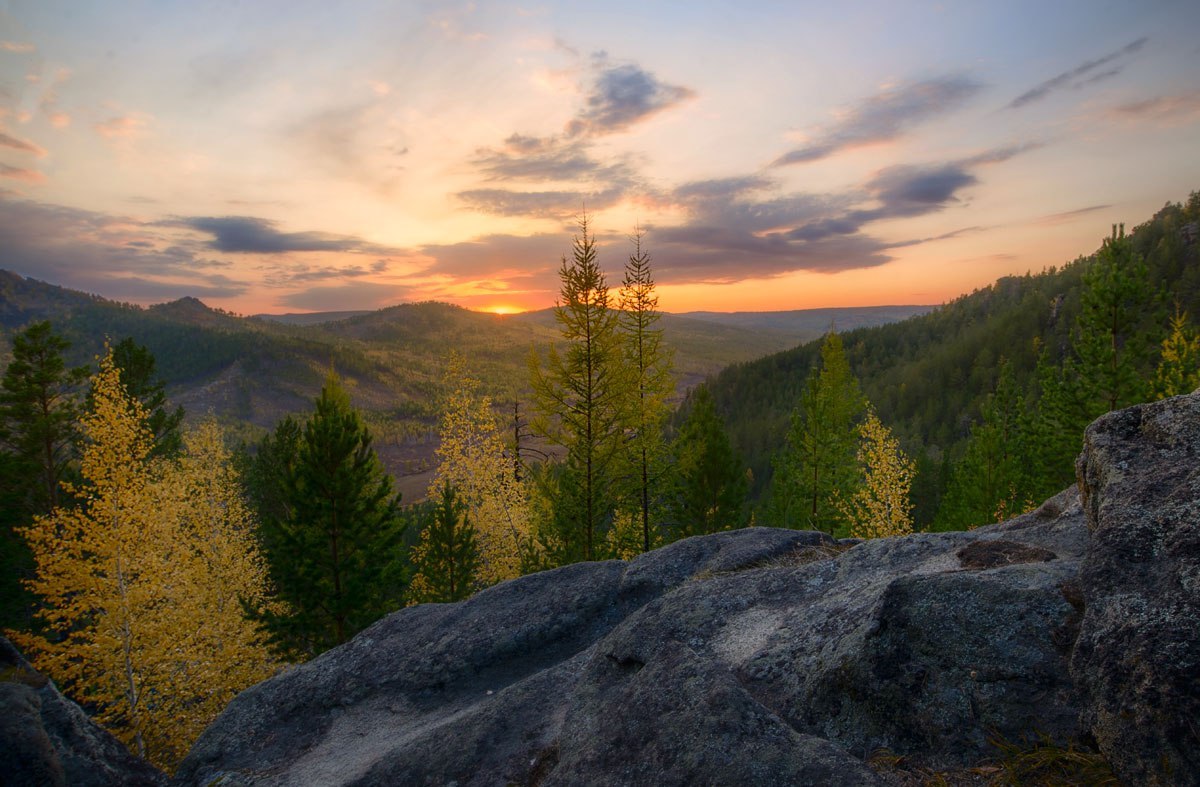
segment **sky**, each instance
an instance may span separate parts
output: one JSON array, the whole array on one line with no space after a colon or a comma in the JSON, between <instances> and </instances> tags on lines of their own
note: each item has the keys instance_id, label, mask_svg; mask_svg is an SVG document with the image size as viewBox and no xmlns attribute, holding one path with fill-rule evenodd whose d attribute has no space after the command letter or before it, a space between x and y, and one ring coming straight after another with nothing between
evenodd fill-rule
<instances>
[{"instance_id":1,"label":"sky","mask_svg":"<svg viewBox=\"0 0 1200 787\"><path fill-rule=\"evenodd\" d=\"M662 309L727 311L941 303L1006 276L1063 264L1096 248L1114 222L1136 224L1200 187L1200 4L1192 0L964 0L960 2L357 2L0 0L0 269L140 305L192 296L237 314L373 309L410 301L439 300L493 312L548 307L558 297L558 270L585 213L614 291L638 231L651 257Z\"/></svg>"}]
</instances>

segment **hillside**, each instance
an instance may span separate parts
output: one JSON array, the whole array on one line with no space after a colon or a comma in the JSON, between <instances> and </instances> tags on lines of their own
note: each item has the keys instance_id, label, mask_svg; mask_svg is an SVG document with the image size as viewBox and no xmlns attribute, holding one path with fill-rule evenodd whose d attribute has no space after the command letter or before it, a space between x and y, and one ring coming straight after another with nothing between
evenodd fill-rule
<instances>
[{"instance_id":1,"label":"hillside","mask_svg":"<svg viewBox=\"0 0 1200 787\"><path fill-rule=\"evenodd\" d=\"M850 365L882 420L893 428L907 451L924 465L924 480L919 472L914 495L922 521L921 484L938 483L937 470L946 451L955 456L978 414L981 403L994 388L1001 357L1010 360L1020 389L1031 388L1040 346L1050 348L1052 361L1060 362L1069 345L1070 332L1079 311L1081 278L1093 258L1089 256L1037 274L1007 277L930 312L899 323L842 333ZM819 351L819 340L795 348L728 368L715 377L711 387L733 439L753 470L755 496L764 492L772 476L771 457L782 447L792 412ZM1134 247L1147 261L1151 283L1162 291L1165 301L1177 300L1195 321L1200 315L1200 195L1194 193L1187 205L1169 204L1131 233ZM1065 486L1073 470L1064 467L1062 482ZM926 491L936 503L936 488ZM1097 228L1097 236L1107 235L1106 228Z\"/></svg>"},{"instance_id":2,"label":"hillside","mask_svg":"<svg viewBox=\"0 0 1200 787\"><path fill-rule=\"evenodd\" d=\"M71 364L91 363L102 350L105 336L117 341L129 335L152 351L173 402L184 406L192 419L211 412L246 439L254 439L288 413L307 413L328 369L333 368L346 379L352 398L372 427L380 454L410 500L423 492L430 463L443 362L452 349L462 353L498 404L526 398L530 347L544 347L559 340L552 310L506 316L484 313L436 302L405 304L370 312L325 314L308 325L301 315L247 318L214 309L191 297L143 309L0 271L0 346L6 356L12 332L35 320L48 319L73 343L68 359ZM667 341L675 350L676 381L681 391L729 365L794 346L800 339L789 330L765 330L664 314L662 323Z\"/></svg>"}]
</instances>

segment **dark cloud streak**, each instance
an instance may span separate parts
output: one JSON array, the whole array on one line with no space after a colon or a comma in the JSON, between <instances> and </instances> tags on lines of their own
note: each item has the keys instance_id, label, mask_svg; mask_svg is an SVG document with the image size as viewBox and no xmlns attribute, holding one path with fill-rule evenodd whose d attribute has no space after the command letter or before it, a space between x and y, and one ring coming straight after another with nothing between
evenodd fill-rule
<instances>
[{"instance_id":1,"label":"dark cloud streak","mask_svg":"<svg viewBox=\"0 0 1200 787\"><path fill-rule=\"evenodd\" d=\"M812 142L783 154L771 164L776 167L820 160L848 148L869 144L889 141L898 137L913 125L955 109L977 93L982 88L981 84L964 76L950 76L903 85L871 96L852 109L844 120L826 129Z\"/></svg>"},{"instance_id":2,"label":"dark cloud streak","mask_svg":"<svg viewBox=\"0 0 1200 787\"><path fill-rule=\"evenodd\" d=\"M1057 90L1070 86L1079 87L1114 76L1120 72L1124 65L1108 69L1103 72L1089 76L1095 70L1136 52L1148 42L1148 37L1142 37L1119 49L1097 59L1085 62L1074 68L1059 74L1041 83L1017 97L1009 104L1009 108L1019 108L1040 100Z\"/></svg>"}]
</instances>

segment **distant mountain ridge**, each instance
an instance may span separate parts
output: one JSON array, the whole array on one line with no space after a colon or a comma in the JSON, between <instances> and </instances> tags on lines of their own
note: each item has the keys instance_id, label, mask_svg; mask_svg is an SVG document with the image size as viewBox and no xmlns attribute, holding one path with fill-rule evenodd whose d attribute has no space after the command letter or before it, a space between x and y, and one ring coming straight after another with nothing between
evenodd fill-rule
<instances>
[{"instance_id":1,"label":"distant mountain ridge","mask_svg":"<svg viewBox=\"0 0 1200 787\"><path fill-rule=\"evenodd\" d=\"M514 400L528 400L528 361L532 347L542 349L561 340L552 309L511 315L495 315L437 302L404 304L374 311L244 317L212 308L192 296L143 308L64 288L0 270L0 363L5 363L11 334L33 321L47 319L73 344L67 360L73 364L93 363L107 336L113 343L128 336L151 349L172 401L185 407L191 419L211 413L249 440L289 413L306 413L331 367L346 379L353 401L372 427L380 454L396 477L423 474L431 457L443 366L451 349L460 352L499 406L511 409ZM772 316L773 326L734 325L721 320L664 314L661 322L667 343L674 347L677 383L681 391L728 366L796 346L809 336L798 322L789 327ZM405 498L424 491L420 477L415 479Z\"/></svg>"}]
</instances>

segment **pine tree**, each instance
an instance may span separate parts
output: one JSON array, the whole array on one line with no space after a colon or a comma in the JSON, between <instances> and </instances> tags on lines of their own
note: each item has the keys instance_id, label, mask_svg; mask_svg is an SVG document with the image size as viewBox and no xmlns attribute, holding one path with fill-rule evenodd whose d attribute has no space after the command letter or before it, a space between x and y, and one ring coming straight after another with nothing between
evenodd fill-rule
<instances>
[{"instance_id":1,"label":"pine tree","mask_svg":"<svg viewBox=\"0 0 1200 787\"><path fill-rule=\"evenodd\" d=\"M223 448L217 447L211 428L189 444L192 453L175 466L150 457L153 443L143 407L123 390L110 350L93 380L92 411L83 419L84 444L79 485L66 487L81 502L77 508L58 508L23 531L37 560L37 575L28 585L45 602L39 612L47 634L15 638L33 654L35 663L77 699L97 708L97 719L141 755L169 770L234 694L268 675L273 666L250 623L244 619L240 600L263 603L265 578L253 549Z\"/></svg>"},{"instance_id":2,"label":"pine tree","mask_svg":"<svg viewBox=\"0 0 1200 787\"><path fill-rule=\"evenodd\" d=\"M1154 394L1157 399L1190 393L1200 387L1200 334L1188 323L1187 314L1183 312L1177 302L1174 313L1169 323L1169 335L1162 341L1160 361L1156 372L1154 384Z\"/></svg>"},{"instance_id":3,"label":"pine tree","mask_svg":"<svg viewBox=\"0 0 1200 787\"><path fill-rule=\"evenodd\" d=\"M617 330L619 313L612 305L605 278L597 262L595 242L585 215L580 221L580 234L574 238L572 261L563 258L560 270L561 290L555 316L567 346L562 353L550 346L544 365L535 351L531 359L531 375L538 413L534 428L551 442L565 448L567 470L561 477L553 503L560 511L555 520L574 522L573 528L562 532L564 560L594 560L616 503L613 486L627 415L629 386Z\"/></svg>"},{"instance_id":4,"label":"pine tree","mask_svg":"<svg viewBox=\"0 0 1200 787\"><path fill-rule=\"evenodd\" d=\"M701 384L692 392L686 405L688 413L672 445L674 475L671 493L668 498L667 508L674 536L680 538L742 527L746 524L747 471L731 444L707 386Z\"/></svg>"},{"instance_id":5,"label":"pine tree","mask_svg":"<svg viewBox=\"0 0 1200 787\"><path fill-rule=\"evenodd\" d=\"M17 463L23 467L19 478L9 479L27 489L29 496L24 506L28 512L43 513L58 504L60 487L77 433L81 407L76 389L89 375L86 367L67 369L63 355L71 344L55 333L48 321L33 324L13 337L13 357L4 374L0 396L0 436Z\"/></svg>"},{"instance_id":6,"label":"pine tree","mask_svg":"<svg viewBox=\"0 0 1200 787\"><path fill-rule=\"evenodd\" d=\"M172 411L168 411L164 384L155 374L156 361L149 349L136 343L132 338L127 337L113 347L114 362L119 370L122 384L130 396L139 399L148 414L148 424L155 437L154 454L159 455L173 455L179 452L182 446L181 426L185 413L181 406Z\"/></svg>"},{"instance_id":7,"label":"pine tree","mask_svg":"<svg viewBox=\"0 0 1200 787\"><path fill-rule=\"evenodd\" d=\"M622 310L620 323L627 363L633 376L629 420L631 438L627 444L628 462L633 480L632 487L639 514L643 551L649 551L655 538L651 525L651 507L658 497L666 446L663 429L667 413L667 399L675 389L671 375L672 353L662 344L662 330L655 327L659 319L658 302L650 264L650 255L642 247L643 233L638 229L632 239L636 248L626 264L620 297Z\"/></svg>"},{"instance_id":8,"label":"pine tree","mask_svg":"<svg viewBox=\"0 0 1200 787\"><path fill-rule=\"evenodd\" d=\"M1153 354L1154 313L1157 309L1158 294L1150 285L1146 263L1134 249L1121 224L1104 242L1094 262L1084 273L1080 313L1076 323L1072 346L1074 356L1064 367L1064 379L1072 395L1074 426L1080 431L1098 415L1145 400L1150 390L1142 371Z\"/></svg>"},{"instance_id":9,"label":"pine tree","mask_svg":"<svg viewBox=\"0 0 1200 787\"><path fill-rule=\"evenodd\" d=\"M411 561L415 572L409 588L408 604L453 602L465 599L478 587L479 551L476 545L476 532L465 504L458 496L450 482L443 482L440 500L418 543L412 550Z\"/></svg>"},{"instance_id":10,"label":"pine tree","mask_svg":"<svg viewBox=\"0 0 1200 787\"><path fill-rule=\"evenodd\" d=\"M844 523L840 509L833 503L838 496L845 498L853 494L856 481L855 454L858 439L857 424L868 406L847 361L840 336L832 331L826 335L821 351L821 368L810 375L798 409L793 412L786 447L778 459L773 482L774 518L779 526L836 532Z\"/></svg>"},{"instance_id":11,"label":"pine tree","mask_svg":"<svg viewBox=\"0 0 1200 787\"><path fill-rule=\"evenodd\" d=\"M1029 508L1031 503L1025 469L1027 455L1023 426L1025 421L1023 402L1008 361L1002 358L995 390L984 405L982 422L972 426L962 460L954 466L946 495L939 510L936 525L939 530L963 529L1006 519Z\"/></svg>"},{"instance_id":12,"label":"pine tree","mask_svg":"<svg viewBox=\"0 0 1200 787\"><path fill-rule=\"evenodd\" d=\"M336 375L331 372L316 402L315 411L305 424L292 465L281 480L285 503L278 512L263 517L261 540L279 599L288 606L284 613L268 609L258 611L277 649L287 655L302 659L342 643L386 613L400 606L403 580L400 574L400 545L404 525L398 515L399 500L371 445L372 439Z\"/></svg>"},{"instance_id":13,"label":"pine tree","mask_svg":"<svg viewBox=\"0 0 1200 787\"><path fill-rule=\"evenodd\" d=\"M523 552L531 548L529 501L524 485L518 481L511 458L507 455L490 397L479 394L479 382L468 375L462 356L451 354L444 379L447 395L443 408L437 453L439 465L430 486L431 498L447 484L453 485L474 525L480 560L478 579L484 586L520 576Z\"/></svg>"},{"instance_id":14,"label":"pine tree","mask_svg":"<svg viewBox=\"0 0 1200 787\"><path fill-rule=\"evenodd\" d=\"M912 533L911 506L909 495L914 470L912 463L900 450L898 442L872 411L868 410L866 419L859 428L860 442L856 457L862 482L850 497L837 499L836 503L848 528L850 537L869 539Z\"/></svg>"},{"instance_id":15,"label":"pine tree","mask_svg":"<svg viewBox=\"0 0 1200 787\"><path fill-rule=\"evenodd\" d=\"M87 377L87 368L67 369L63 356L70 343L54 333L48 321L34 323L13 337L12 358L0 383L0 567L0 627L27 628L32 622L32 598L20 582L32 576L33 560L28 547L15 531L30 524L34 515L44 514L60 503L60 486L74 457L73 447L77 438L81 404L78 389Z\"/></svg>"}]
</instances>

